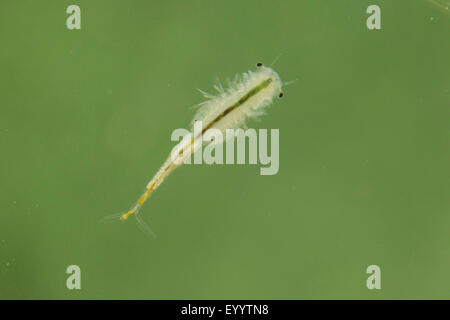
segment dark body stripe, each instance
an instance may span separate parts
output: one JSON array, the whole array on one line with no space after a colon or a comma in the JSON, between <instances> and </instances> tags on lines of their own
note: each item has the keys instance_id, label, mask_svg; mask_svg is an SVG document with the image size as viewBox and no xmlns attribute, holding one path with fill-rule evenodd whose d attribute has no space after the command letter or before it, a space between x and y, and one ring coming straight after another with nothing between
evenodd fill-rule
<instances>
[{"instance_id":1,"label":"dark body stripe","mask_svg":"<svg viewBox=\"0 0 450 320\"><path fill-rule=\"evenodd\" d=\"M213 120L203 129L201 134L202 134L212 127L215 124L222 119L228 114L242 105L252 97L259 93L262 90L268 87L272 80L271 78L268 78L253 88L235 103L227 108Z\"/></svg>"}]
</instances>

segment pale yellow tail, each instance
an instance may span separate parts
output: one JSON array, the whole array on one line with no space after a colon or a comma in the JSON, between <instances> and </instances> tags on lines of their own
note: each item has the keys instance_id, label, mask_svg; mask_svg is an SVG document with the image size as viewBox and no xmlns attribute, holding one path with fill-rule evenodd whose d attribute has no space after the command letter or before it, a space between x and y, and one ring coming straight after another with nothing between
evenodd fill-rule
<instances>
[{"instance_id":1,"label":"pale yellow tail","mask_svg":"<svg viewBox=\"0 0 450 320\"><path fill-rule=\"evenodd\" d=\"M120 216L120 220L124 220L129 219L127 218L136 212L136 208L134 208L125 213Z\"/></svg>"},{"instance_id":2,"label":"pale yellow tail","mask_svg":"<svg viewBox=\"0 0 450 320\"><path fill-rule=\"evenodd\" d=\"M136 219L139 228L143 231L148 235L150 235L156 239L156 235L148 224L144 221L142 219L138 212L140 207L136 207L132 209L125 213L121 213L109 215L101 219L100 223L111 223L115 222L122 221L126 222L131 215L133 215Z\"/></svg>"}]
</instances>

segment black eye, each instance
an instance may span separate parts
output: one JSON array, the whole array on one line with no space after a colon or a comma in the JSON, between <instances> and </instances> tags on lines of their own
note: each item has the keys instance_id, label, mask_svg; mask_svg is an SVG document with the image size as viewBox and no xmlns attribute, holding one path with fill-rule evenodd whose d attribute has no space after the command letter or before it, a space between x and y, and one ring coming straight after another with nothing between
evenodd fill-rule
<instances>
[{"instance_id":1,"label":"black eye","mask_svg":"<svg viewBox=\"0 0 450 320\"><path fill-rule=\"evenodd\" d=\"M260 62L259 61L256 65L257 67L261 67L263 64Z\"/></svg>"},{"instance_id":2,"label":"black eye","mask_svg":"<svg viewBox=\"0 0 450 320\"><path fill-rule=\"evenodd\" d=\"M281 92L280 91L279 98L281 98L285 95L283 94L285 93Z\"/></svg>"}]
</instances>

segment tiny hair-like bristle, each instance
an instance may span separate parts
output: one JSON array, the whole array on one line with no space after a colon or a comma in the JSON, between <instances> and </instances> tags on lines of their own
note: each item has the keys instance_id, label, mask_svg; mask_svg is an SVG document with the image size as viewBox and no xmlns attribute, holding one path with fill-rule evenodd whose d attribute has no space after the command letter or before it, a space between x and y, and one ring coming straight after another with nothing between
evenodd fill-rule
<instances>
[{"instance_id":1,"label":"tiny hair-like bristle","mask_svg":"<svg viewBox=\"0 0 450 320\"><path fill-rule=\"evenodd\" d=\"M235 77L235 80L231 82L228 88L224 89L216 95L208 94L203 95L209 99L200 104L194 118L202 121L203 128L209 129L214 128L221 130L229 129L233 129L245 126L246 119L259 116L264 113L265 108L272 104L274 97L282 97L282 83L280 77L272 68L263 66L263 64L258 62L256 71L249 71Z\"/></svg>"}]
</instances>

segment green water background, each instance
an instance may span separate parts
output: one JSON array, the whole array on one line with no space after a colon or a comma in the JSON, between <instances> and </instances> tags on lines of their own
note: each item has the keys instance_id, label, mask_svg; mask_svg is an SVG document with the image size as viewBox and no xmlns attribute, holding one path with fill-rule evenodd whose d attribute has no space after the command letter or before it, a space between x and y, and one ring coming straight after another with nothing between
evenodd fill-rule
<instances>
[{"instance_id":1,"label":"green water background","mask_svg":"<svg viewBox=\"0 0 450 320\"><path fill-rule=\"evenodd\" d=\"M131 1L2 1L0 5L0 298L43 299L155 299L240 298L271 299L356 298L371 299L450 298L450 205L449 14L444 8L446 1ZM262 121L249 123L254 128L278 128L280 132L280 170L276 176L260 176L258 165L186 166L176 171L154 194L142 209L142 216L158 236L149 239L134 223L98 224L103 216L129 209L174 145L169 136L175 128L187 127L194 114L190 107L204 100L195 88L210 91L217 77L222 80L253 68L258 60L268 64L281 54L274 67L285 81L299 79L285 89L285 98L276 102ZM82 30L69 31L66 27L66 7L72 3L81 6ZM371 3L381 6L382 30L371 31L366 28L366 9ZM82 290L66 289L66 266L79 265L82 273ZM382 267L381 290L366 289L366 267L374 264Z\"/></svg>"}]
</instances>

